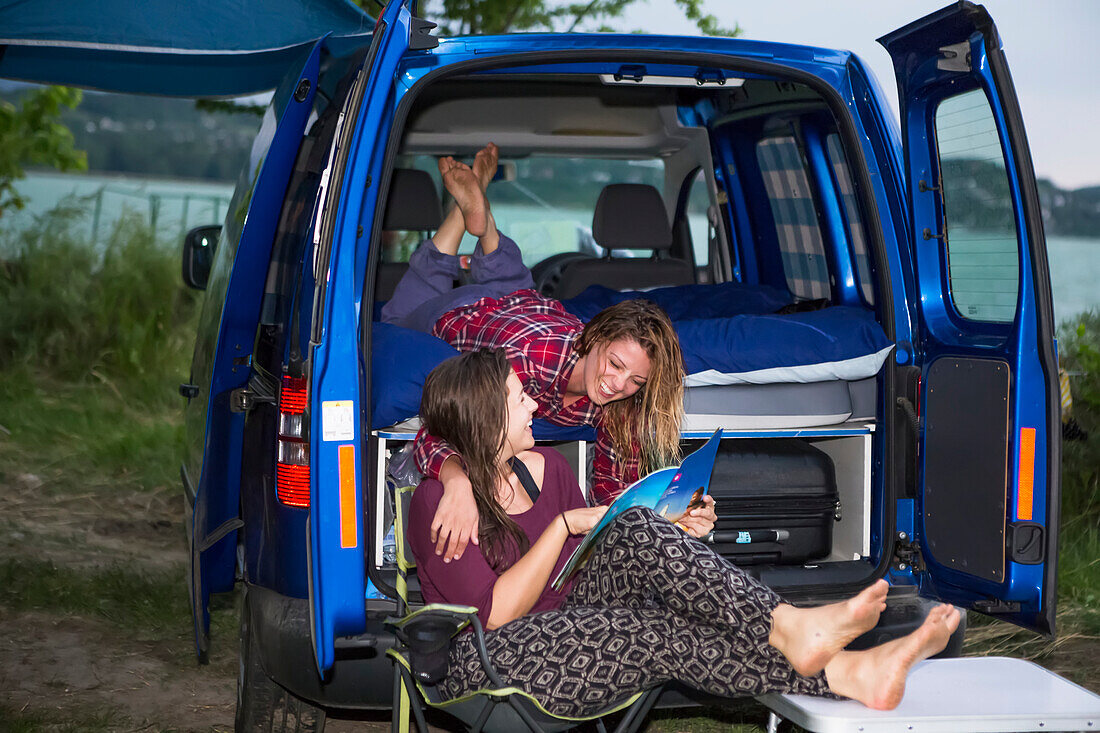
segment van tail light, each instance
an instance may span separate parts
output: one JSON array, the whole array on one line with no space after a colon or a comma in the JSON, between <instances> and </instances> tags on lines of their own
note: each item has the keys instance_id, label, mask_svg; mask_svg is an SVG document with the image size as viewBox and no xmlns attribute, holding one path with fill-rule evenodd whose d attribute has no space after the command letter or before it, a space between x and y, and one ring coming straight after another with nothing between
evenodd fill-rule
<instances>
[{"instance_id":1,"label":"van tail light","mask_svg":"<svg viewBox=\"0 0 1100 733\"><path fill-rule=\"evenodd\" d=\"M288 506L306 508L310 507L310 486L309 445L307 437L307 383L305 378L284 376L281 385L279 400L279 420L277 440L276 490L279 501Z\"/></svg>"}]
</instances>

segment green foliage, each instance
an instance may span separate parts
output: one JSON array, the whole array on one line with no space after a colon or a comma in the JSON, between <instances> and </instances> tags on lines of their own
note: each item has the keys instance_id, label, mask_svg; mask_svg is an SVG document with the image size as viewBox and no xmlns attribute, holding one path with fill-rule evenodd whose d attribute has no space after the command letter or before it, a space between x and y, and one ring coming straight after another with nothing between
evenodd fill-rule
<instances>
[{"instance_id":1,"label":"green foliage","mask_svg":"<svg viewBox=\"0 0 1100 733\"><path fill-rule=\"evenodd\" d=\"M10 485L21 474L34 474L44 482L41 491L47 497L71 491L118 494L129 491L149 493L175 489L179 483L178 465L183 443L182 402L176 388L186 374L184 368L167 370L151 379L91 378L64 381L27 367L6 370L0 384L0 485Z\"/></svg>"},{"instance_id":2,"label":"green foliage","mask_svg":"<svg viewBox=\"0 0 1100 733\"><path fill-rule=\"evenodd\" d=\"M235 181L248 158L264 109L261 105L240 103L230 100L197 100L86 92L76 109L61 108L59 122L70 130L76 147L86 152L88 169L159 177ZM0 91L0 100L17 101L17 94Z\"/></svg>"},{"instance_id":3,"label":"green foliage","mask_svg":"<svg viewBox=\"0 0 1100 733\"><path fill-rule=\"evenodd\" d=\"M53 86L33 90L23 96L18 105L8 101L0 101L0 217L6 209L23 209L26 201L15 191L14 182L24 177L24 165L37 165L53 167L63 171L88 169L85 153L75 149L73 135L60 121L62 108L74 108L81 102L82 92L72 88Z\"/></svg>"},{"instance_id":4,"label":"green foliage","mask_svg":"<svg viewBox=\"0 0 1100 733\"><path fill-rule=\"evenodd\" d=\"M686 17L695 23L703 35L732 37L740 36L742 30L739 25L735 23L733 28L726 28L719 25L716 16L704 13L701 8L703 0L675 0L676 4L683 9Z\"/></svg>"},{"instance_id":5,"label":"green foliage","mask_svg":"<svg viewBox=\"0 0 1100 733\"><path fill-rule=\"evenodd\" d=\"M1 250L15 253L0 268L0 369L22 364L66 379L153 379L169 371L180 371L192 342L196 297L180 281L178 255L158 246L150 229L137 215L125 215L117 221L102 252L93 250L75 231L82 212L65 204L38 219L34 226L12 237Z\"/></svg>"},{"instance_id":6,"label":"green foliage","mask_svg":"<svg viewBox=\"0 0 1100 733\"><path fill-rule=\"evenodd\" d=\"M1061 365L1069 374L1073 401L1072 416L1089 435L1083 440L1067 440L1063 442L1062 481L1062 508L1059 586L1061 597L1086 610L1081 624L1089 633L1100 633L1100 509L1100 311L1092 310L1063 325L1059 343Z\"/></svg>"},{"instance_id":7,"label":"green foliage","mask_svg":"<svg viewBox=\"0 0 1100 733\"><path fill-rule=\"evenodd\" d=\"M118 710L108 709L96 711L65 712L19 709L0 701L0 733L90 733L107 732L129 727L130 719Z\"/></svg>"},{"instance_id":8,"label":"green foliage","mask_svg":"<svg viewBox=\"0 0 1100 733\"><path fill-rule=\"evenodd\" d=\"M1100 185L1070 190L1060 189L1048 180L1040 179L1037 183L1043 212L1045 232L1048 236L1055 235L1085 237L1100 237Z\"/></svg>"},{"instance_id":9,"label":"green foliage","mask_svg":"<svg viewBox=\"0 0 1100 733\"><path fill-rule=\"evenodd\" d=\"M1063 489L1063 528L1071 533L1076 525L1100 533L1100 433L1100 311L1093 310L1064 325L1059 343L1062 368L1069 373L1073 401L1072 416L1089 435L1085 440L1068 440L1063 443L1062 485Z\"/></svg>"},{"instance_id":10,"label":"green foliage","mask_svg":"<svg viewBox=\"0 0 1100 733\"><path fill-rule=\"evenodd\" d=\"M198 99L195 103L196 109L202 112L237 114L248 114L259 117L264 115L266 107L260 104L242 104L231 100L209 99Z\"/></svg>"},{"instance_id":11,"label":"green foliage","mask_svg":"<svg viewBox=\"0 0 1100 733\"><path fill-rule=\"evenodd\" d=\"M136 635L178 630L181 620L190 616L184 568L173 571L141 572L118 566L92 569L58 566L51 562L21 558L0 560L0 606L15 612L34 610L68 613L101 618Z\"/></svg>"},{"instance_id":12,"label":"green foliage","mask_svg":"<svg viewBox=\"0 0 1100 733\"><path fill-rule=\"evenodd\" d=\"M0 441L0 479L26 471L43 477L49 489L77 480L82 490L123 490L151 491L176 484L179 448L182 442L181 405L176 386L186 378L197 315L197 295L181 284L178 253L158 245L148 227L135 215L124 216L114 228L105 248L94 250L75 227L83 213L71 203L40 217L33 226L1 243L0 251L13 253L0 264L0 368L6 376L0 384L0 417L7 438Z\"/></svg>"},{"instance_id":13,"label":"green foliage","mask_svg":"<svg viewBox=\"0 0 1100 733\"><path fill-rule=\"evenodd\" d=\"M570 32L588 30L609 31L613 30L626 31L624 27L614 28L612 23L622 24L625 13L638 0L590 0L578 2L554 2L550 0L433 0L421 11L421 15L439 23L443 35L483 35L527 31L563 31ZM720 26L716 17L702 11L702 0L676 0L676 5L682 9L686 17L695 23L701 33L708 35L735 36L741 33L740 27L726 28ZM354 0L370 13L377 13L379 9L376 0Z\"/></svg>"}]
</instances>

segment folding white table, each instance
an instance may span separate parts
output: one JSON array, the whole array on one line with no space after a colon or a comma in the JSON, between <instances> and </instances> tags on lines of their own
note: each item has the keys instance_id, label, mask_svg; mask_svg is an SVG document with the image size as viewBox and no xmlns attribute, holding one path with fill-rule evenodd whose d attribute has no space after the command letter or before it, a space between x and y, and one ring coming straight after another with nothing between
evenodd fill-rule
<instances>
[{"instance_id":1,"label":"folding white table","mask_svg":"<svg viewBox=\"0 0 1100 733\"><path fill-rule=\"evenodd\" d=\"M1036 664L1023 660L999 657L963 658L928 660L914 666L909 675L904 698L897 709L890 711L874 711L854 701L842 701L790 694L762 696L758 699L772 711L768 729L773 732L782 718L815 733L986 733L1066 731L1100 731L1100 696Z\"/></svg>"}]
</instances>

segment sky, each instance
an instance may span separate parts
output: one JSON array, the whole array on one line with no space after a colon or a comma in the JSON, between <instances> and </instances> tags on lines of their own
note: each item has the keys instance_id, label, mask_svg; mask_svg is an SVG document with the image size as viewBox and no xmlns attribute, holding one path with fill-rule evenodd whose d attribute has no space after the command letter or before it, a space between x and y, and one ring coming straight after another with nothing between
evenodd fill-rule
<instances>
[{"instance_id":1,"label":"sky","mask_svg":"<svg viewBox=\"0 0 1100 733\"><path fill-rule=\"evenodd\" d=\"M1051 179L1057 186L1068 189L1100 184L1100 84L1093 78L1100 70L1100 0L985 0L984 4L998 28L1020 102L1037 177ZM849 50L857 54L870 67L897 113L897 90L889 55L874 39L949 4L946 0L704 0L705 11L716 16L725 25L741 24L743 38L794 43ZM671 0L641 0L629 10L628 24L649 32L695 35L698 31Z\"/></svg>"}]
</instances>

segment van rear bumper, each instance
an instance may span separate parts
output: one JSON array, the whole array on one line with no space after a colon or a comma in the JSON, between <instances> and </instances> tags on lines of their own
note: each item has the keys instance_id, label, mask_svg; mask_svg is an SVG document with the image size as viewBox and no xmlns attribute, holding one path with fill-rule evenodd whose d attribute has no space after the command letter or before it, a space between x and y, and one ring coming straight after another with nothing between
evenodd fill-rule
<instances>
[{"instance_id":1,"label":"van rear bumper","mask_svg":"<svg viewBox=\"0 0 1100 733\"><path fill-rule=\"evenodd\" d=\"M248 584L246 589L253 615L253 630L258 636L262 667L270 678L293 694L320 707L354 709L390 709L392 700L393 667L385 652L394 644L394 636L383 628L384 613L368 614L368 630L351 649L337 649L337 658L330 673L323 680L319 675L312 650L308 599L292 598L260 586Z\"/></svg>"}]
</instances>

